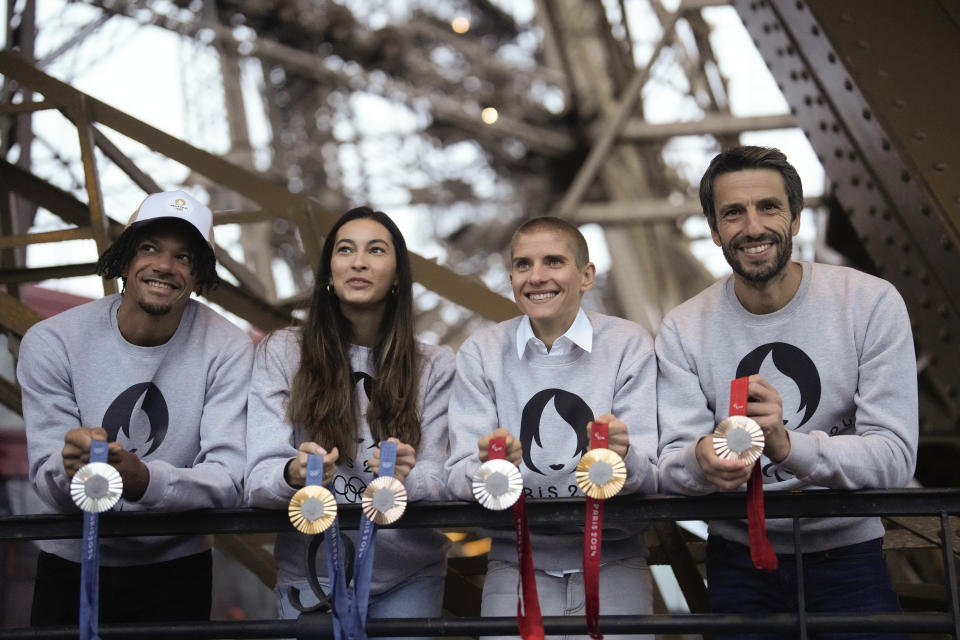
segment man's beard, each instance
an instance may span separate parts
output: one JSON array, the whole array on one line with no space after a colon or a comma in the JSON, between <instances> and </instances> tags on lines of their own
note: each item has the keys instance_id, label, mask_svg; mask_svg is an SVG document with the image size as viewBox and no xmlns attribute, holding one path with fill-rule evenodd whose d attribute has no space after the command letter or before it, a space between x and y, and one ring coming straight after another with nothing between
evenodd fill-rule
<instances>
[{"instance_id":1,"label":"man's beard","mask_svg":"<svg viewBox=\"0 0 960 640\"><path fill-rule=\"evenodd\" d=\"M148 314L154 316L163 316L169 313L172 309L172 305L168 304L152 304L142 300L138 300L139 307Z\"/></svg>"},{"instance_id":2,"label":"man's beard","mask_svg":"<svg viewBox=\"0 0 960 640\"><path fill-rule=\"evenodd\" d=\"M757 284L765 283L780 274L791 258L792 252L792 237L789 233L781 237L771 234L762 236L745 238L737 244L752 242L770 242L776 251L773 261L749 270L744 267L740 259L740 252L735 247L725 244L721 246L724 257L735 273L739 275L749 282Z\"/></svg>"}]
</instances>

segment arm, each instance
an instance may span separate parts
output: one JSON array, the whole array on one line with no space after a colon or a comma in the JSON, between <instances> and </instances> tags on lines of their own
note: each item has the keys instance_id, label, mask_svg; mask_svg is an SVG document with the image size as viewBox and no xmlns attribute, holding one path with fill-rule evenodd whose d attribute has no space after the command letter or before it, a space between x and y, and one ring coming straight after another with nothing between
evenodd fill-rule
<instances>
[{"instance_id":1,"label":"arm","mask_svg":"<svg viewBox=\"0 0 960 640\"><path fill-rule=\"evenodd\" d=\"M26 427L29 463L29 476L39 496L49 505L59 511L70 512L78 510L70 498L68 477L64 467L63 449L65 445L64 437L69 431L81 428L79 410L74 396L69 366L63 345L40 324L26 333L21 344L16 376L22 389L23 414Z\"/></svg>"},{"instance_id":2,"label":"arm","mask_svg":"<svg viewBox=\"0 0 960 640\"><path fill-rule=\"evenodd\" d=\"M486 377L477 347L472 341L467 341L458 352L456 358L456 374L450 399L449 422L450 456L445 465L449 495L455 499L474 500L472 489L473 474L481 463L478 454L478 440L496 430L499 424L494 391Z\"/></svg>"},{"instance_id":3,"label":"arm","mask_svg":"<svg viewBox=\"0 0 960 640\"><path fill-rule=\"evenodd\" d=\"M612 413L625 424L629 443L624 460L627 470L627 480L622 492L651 494L659 492L659 481L657 465L657 420L656 397L657 364L652 341L644 330L638 328L638 336L631 340L631 348L626 352L617 377L617 388L613 396ZM614 443L615 434L610 432L611 444ZM605 415L597 419L603 420Z\"/></svg>"},{"instance_id":4,"label":"arm","mask_svg":"<svg viewBox=\"0 0 960 640\"><path fill-rule=\"evenodd\" d=\"M424 369L421 375L421 441L416 454L416 464L406 477L405 486L410 500L440 500L445 497L446 475L444 464L447 459L449 450L448 431L448 409L455 371L455 358L452 352L446 349L434 351L435 355Z\"/></svg>"},{"instance_id":5,"label":"arm","mask_svg":"<svg viewBox=\"0 0 960 640\"><path fill-rule=\"evenodd\" d=\"M837 489L887 488L902 487L908 483L915 469L918 432L918 408L915 355L909 318L901 297L892 286L887 288L867 315L862 345L858 345L859 357L859 378L857 392L853 399L855 407L855 434L830 436L824 431L812 431L808 433L790 432L790 452L779 466L794 473L798 478L816 485Z\"/></svg>"},{"instance_id":6,"label":"arm","mask_svg":"<svg viewBox=\"0 0 960 640\"><path fill-rule=\"evenodd\" d=\"M246 393L249 382L252 357L252 346L248 338L238 331L236 339L218 353L206 372L204 401L199 426L199 450L191 467L176 467L163 460L149 460L145 462L149 472L149 483L143 496L136 502L144 508L183 510L205 508L227 508L239 505L242 497L244 458L244 434L246 419Z\"/></svg>"},{"instance_id":7,"label":"arm","mask_svg":"<svg viewBox=\"0 0 960 640\"><path fill-rule=\"evenodd\" d=\"M248 416L246 432L247 458L245 477L245 502L251 506L273 508L287 504L297 490L283 478L286 464L299 455L293 431L285 417L285 404L289 397L290 384L299 361L297 340L292 332L277 332L262 340L255 355L248 399Z\"/></svg>"},{"instance_id":8,"label":"arm","mask_svg":"<svg viewBox=\"0 0 960 640\"><path fill-rule=\"evenodd\" d=\"M655 341L658 366L657 391L657 408L660 433L659 448L659 467L663 492L693 495L701 495L715 491L716 487L709 481L700 465L696 452L698 442L713 431L715 424L714 412L710 409L696 370L689 360L676 326L668 319L662 324Z\"/></svg>"}]
</instances>

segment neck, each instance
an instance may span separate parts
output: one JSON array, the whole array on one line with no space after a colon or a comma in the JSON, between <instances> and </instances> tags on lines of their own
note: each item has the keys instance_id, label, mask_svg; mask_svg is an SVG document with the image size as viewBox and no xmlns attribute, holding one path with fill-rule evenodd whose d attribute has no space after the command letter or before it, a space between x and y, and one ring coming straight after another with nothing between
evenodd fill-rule
<instances>
[{"instance_id":1,"label":"neck","mask_svg":"<svg viewBox=\"0 0 960 640\"><path fill-rule=\"evenodd\" d=\"M734 290L738 299L745 309L751 313L759 315L775 312L787 305L796 293L802 280L802 266L798 263L790 261L780 273L766 281L758 283L747 280L738 274L734 274Z\"/></svg>"},{"instance_id":2,"label":"neck","mask_svg":"<svg viewBox=\"0 0 960 640\"><path fill-rule=\"evenodd\" d=\"M117 312L117 320L118 328L123 338L132 345L147 347L158 346L167 342L176 332L183 314L184 308L159 316L146 313L130 298L124 297Z\"/></svg>"},{"instance_id":3,"label":"neck","mask_svg":"<svg viewBox=\"0 0 960 640\"><path fill-rule=\"evenodd\" d=\"M538 339L542 341L549 351L555 341L569 330L576 318L576 313L572 317L568 318L547 319L535 320L531 319L531 326L534 334Z\"/></svg>"},{"instance_id":4,"label":"neck","mask_svg":"<svg viewBox=\"0 0 960 640\"><path fill-rule=\"evenodd\" d=\"M353 333L353 343L363 347L372 348L376 345L383 316L384 310L383 306L367 309L350 309L341 304L341 312L352 325Z\"/></svg>"}]
</instances>

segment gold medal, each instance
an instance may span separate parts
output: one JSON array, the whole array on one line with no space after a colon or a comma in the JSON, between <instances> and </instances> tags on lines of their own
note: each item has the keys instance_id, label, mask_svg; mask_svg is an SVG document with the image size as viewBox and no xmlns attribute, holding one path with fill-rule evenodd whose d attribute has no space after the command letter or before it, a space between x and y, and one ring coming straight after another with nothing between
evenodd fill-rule
<instances>
[{"instance_id":1,"label":"gold medal","mask_svg":"<svg viewBox=\"0 0 960 640\"><path fill-rule=\"evenodd\" d=\"M104 462L92 462L79 469L74 475L71 482L71 496L74 502L81 510L91 513L98 513L111 509L119 500L122 494L123 487L122 478L115 468Z\"/></svg>"},{"instance_id":2,"label":"gold medal","mask_svg":"<svg viewBox=\"0 0 960 640\"><path fill-rule=\"evenodd\" d=\"M585 495L597 499L606 499L614 496L623 488L626 478L626 467L619 455L607 448L594 448L582 456L576 468L575 475L578 486Z\"/></svg>"},{"instance_id":3,"label":"gold medal","mask_svg":"<svg viewBox=\"0 0 960 640\"><path fill-rule=\"evenodd\" d=\"M503 458L489 460L481 465L474 474L472 486L473 493L478 502L485 508L497 511L504 510L512 506L519 498L523 489L522 475L516 466Z\"/></svg>"},{"instance_id":4,"label":"gold medal","mask_svg":"<svg viewBox=\"0 0 960 640\"><path fill-rule=\"evenodd\" d=\"M337 514L337 503L331 492L322 486L316 485L309 485L298 490L291 498L288 509L288 514L291 522L296 529L303 533L314 535L323 532L333 524Z\"/></svg>"},{"instance_id":5,"label":"gold medal","mask_svg":"<svg viewBox=\"0 0 960 640\"><path fill-rule=\"evenodd\" d=\"M398 520L404 513L407 503L407 494L402 483L393 476L381 476L368 483L362 497L362 510L369 520L378 525L392 524Z\"/></svg>"},{"instance_id":6,"label":"gold medal","mask_svg":"<svg viewBox=\"0 0 960 640\"><path fill-rule=\"evenodd\" d=\"M741 459L752 465L761 456L764 446L764 436L761 428L755 420L743 415L732 415L719 423L714 431L713 444L716 454L723 459Z\"/></svg>"}]
</instances>

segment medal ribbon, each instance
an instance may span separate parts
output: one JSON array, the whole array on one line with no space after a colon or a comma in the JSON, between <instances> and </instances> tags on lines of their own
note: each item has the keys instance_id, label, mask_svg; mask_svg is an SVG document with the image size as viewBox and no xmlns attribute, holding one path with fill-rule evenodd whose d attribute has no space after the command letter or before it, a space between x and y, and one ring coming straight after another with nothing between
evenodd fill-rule
<instances>
[{"instance_id":1,"label":"medal ribbon","mask_svg":"<svg viewBox=\"0 0 960 640\"><path fill-rule=\"evenodd\" d=\"M79 640L99 640L98 627L99 553L98 513L84 511L83 516L83 527L81 557L81 577L79 623ZM92 440L89 454L89 463L98 462L106 463L108 458L108 443L103 441Z\"/></svg>"},{"instance_id":2,"label":"medal ribbon","mask_svg":"<svg viewBox=\"0 0 960 640\"><path fill-rule=\"evenodd\" d=\"M604 501L587 496L586 501L586 517L583 556L586 620L588 634L595 640L601 640L603 636L599 628L599 570L602 552L602 528ZM592 422L590 449L608 448L608 424L603 422Z\"/></svg>"},{"instance_id":3,"label":"medal ribbon","mask_svg":"<svg viewBox=\"0 0 960 640\"><path fill-rule=\"evenodd\" d=\"M368 610L370 587L374 556L376 525L362 513L355 554L353 594L348 591L345 578L338 518L326 532L326 546L328 570L330 578L330 600L333 605L333 627L335 640L366 640L365 623ZM390 476L394 474L397 444L385 441L380 444L380 460L378 476Z\"/></svg>"},{"instance_id":4,"label":"medal ribbon","mask_svg":"<svg viewBox=\"0 0 960 640\"><path fill-rule=\"evenodd\" d=\"M517 620L523 640L544 640L543 626L535 579L535 573L532 556L532 549L525 505L525 497L523 492L513 506L514 520L520 578L518 589ZM505 459L505 437L496 437L490 439L488 459Z\"/></svg>"},{"instance_id":5,"label":"medal ribbon","mask_svg":"<svg viewBox=\"0 0 960 640\"><path fill-rule=\"evenodd\" d=\"M776 570L778 566L777 556L766 534L765 513L763 498L763 480L761 472L761 460L758 459L754 465L747 487L747 514L750 554L755 567L759 569L770 570ZM746 410L748 395L748 377L743 377L732 380L731 385L729 415L741 415L746 416Z\"/></svg>"}]
</instances>

